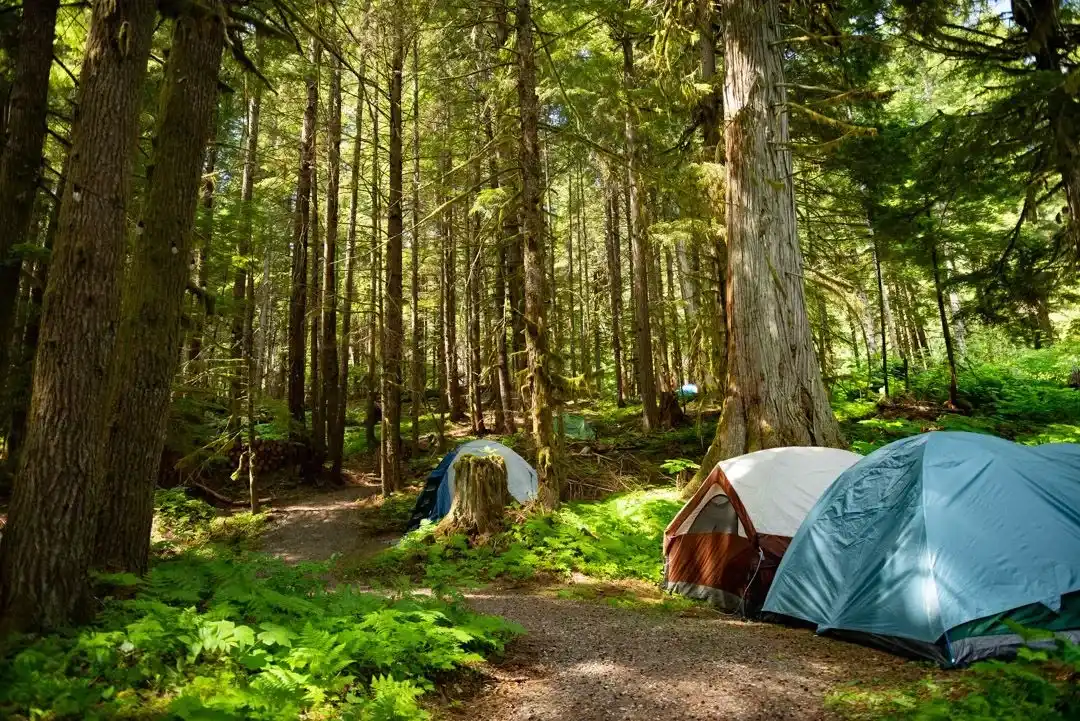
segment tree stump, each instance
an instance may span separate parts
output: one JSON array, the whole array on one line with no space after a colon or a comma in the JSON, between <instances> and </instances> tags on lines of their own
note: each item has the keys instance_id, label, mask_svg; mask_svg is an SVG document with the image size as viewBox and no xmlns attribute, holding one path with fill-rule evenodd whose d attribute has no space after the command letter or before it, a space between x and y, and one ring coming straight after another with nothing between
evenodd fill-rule
<instances>
[{"instance_id":1,"label":"tree stump","mask_svg":"<svg viewBox=\"0 0 1080 721\"><path fill-rule=\"evenodd\" d=\"M510 498L507 486L507 471L503 458L496 454L482 456L465 455L455 460L454 496L450 510L440 524L438 530L440 534L464 533L468 535L487 536L502 529L502 519Z\"/></svg>"}]
</instances>

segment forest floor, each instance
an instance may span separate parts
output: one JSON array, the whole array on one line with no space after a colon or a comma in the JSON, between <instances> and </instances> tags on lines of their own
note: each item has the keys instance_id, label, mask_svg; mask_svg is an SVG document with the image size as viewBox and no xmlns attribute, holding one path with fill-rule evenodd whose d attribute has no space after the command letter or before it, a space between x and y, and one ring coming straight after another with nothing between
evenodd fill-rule
<instances>
[{"instance_id":1,"label":"forest floor","mask_svg":"<svg viewBox=\"0 0 1080 721\"><path fill-rule=\"evenodd\" d=\"M928 667L865 648L817 636L806 630L741 620L701 606L671 609L661 605L662 592L645 582L601 582L576 573L569 579L464 590L464 600L477 611L505 617L522 625L527 633L511 644L502 659L482 667L479 673L449 678L431 704L437 719L502 721L625 721L671 717L696 720L826 719L834 717L825 703L829 693L842 686L875 687L918 680L928 675ZM334 556L373 556L401 535L381 518L375 476L352 470L346 487L307 493L275 502L271 525L262 537L262 549L290 562L327 560Z\"/></svg>"}]
</instances>

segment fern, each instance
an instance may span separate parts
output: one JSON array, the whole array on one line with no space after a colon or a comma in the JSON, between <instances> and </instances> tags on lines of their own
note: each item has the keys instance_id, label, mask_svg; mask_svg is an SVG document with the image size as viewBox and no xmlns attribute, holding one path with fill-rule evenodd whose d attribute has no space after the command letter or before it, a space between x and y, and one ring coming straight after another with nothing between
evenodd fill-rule
<instances>
[{"instance_id":1,"label":"fern","mask_svg":"<svg viewBox=\"0 0 1080 721\"><path fill-rule=\"evenodd\" d=\"M346 586L325 591L323 581L328 569L321 565L288 566L263 556L210 547L189 551L156 565L137 589L135 598L108 599L96 625L69 635L43 636L7 648L0 660L0 717L66 718L171 717L182 719L292 719L302 717L417 720L427 718L415 702L419 694L433 687L432 674L478 661L481 652L500 649L520 629L493 617L479 616L454 603L427 598L391 598L368 594Z\"/></svg>"}]
</instances>

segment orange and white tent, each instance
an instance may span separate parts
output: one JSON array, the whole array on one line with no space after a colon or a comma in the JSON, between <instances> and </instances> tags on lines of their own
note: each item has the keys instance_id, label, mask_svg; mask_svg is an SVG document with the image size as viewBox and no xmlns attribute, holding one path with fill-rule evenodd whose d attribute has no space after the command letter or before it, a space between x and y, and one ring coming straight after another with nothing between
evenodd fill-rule
<instances>
[{"instance_id":1,"label":"orange and white tent","mask_svg":"<svg viewBox=\"0 0 1080 721\"><path fill-rule=\"evenodd\" d=\"M693 598L708 600L730 611L755 612L763 603L786 547L816 502L838 476L861 459L860 455L844 450L814 447L788 447L763 450L720 462L664 532L665 589Z\"/></svg>"}]
</instances>

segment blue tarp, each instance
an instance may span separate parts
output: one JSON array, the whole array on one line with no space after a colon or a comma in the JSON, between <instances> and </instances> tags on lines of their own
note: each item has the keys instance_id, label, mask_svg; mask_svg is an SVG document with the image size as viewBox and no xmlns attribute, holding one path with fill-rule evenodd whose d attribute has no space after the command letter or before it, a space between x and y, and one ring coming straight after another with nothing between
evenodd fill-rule
<instances>
[{"instance_id":1,"label":"blue tarp","mask_svg":"<svg viewBox=\"0 0 1080 721\"><path fill-rule=\"evenodd\" d=\"M838 630L935 643L960 624L1039 602L1057 611L1063 595L1080 590L1080 445L1066 444L1026 447L995 437L966 433L931 433L897 441L873 453L842 474L814 506L784 555L763 610L813 622L820 632Z\"/></svg>"},{"instance_id":2,"label":"blue tarp","mask_svg":"<svg viewBox=\"0 0 1080 721\"><path fill-rule=\"evenodd\" d=\"M417 528L425 518L436 523L449 512L453 498L453 462L462 454L482 455L495 454L503 457L507 471L507 483L510 494L517 502L524 503L536 497L538 479L535 470L518 454L504 445L490 441L478 440L465 443L450 451L429 475L424 488L417 500L409 525L410 529Z\"/></svg>"}]
</instances>

